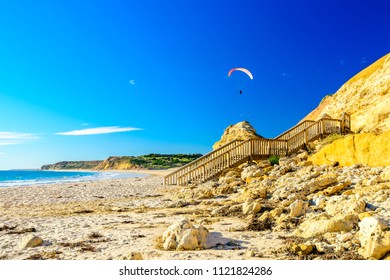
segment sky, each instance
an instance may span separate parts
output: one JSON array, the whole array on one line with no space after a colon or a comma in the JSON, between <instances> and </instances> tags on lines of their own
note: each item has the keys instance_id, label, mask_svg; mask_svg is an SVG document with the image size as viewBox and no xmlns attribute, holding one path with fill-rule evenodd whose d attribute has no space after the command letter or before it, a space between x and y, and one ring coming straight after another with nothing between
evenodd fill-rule
<instances>
[{"instance_id":1,"label":"sky","mask_svg":"<svg viewBox=\"0 0 390 280\"><path fill-rule=\"evenodd\" d=\"M229 125L245 120L249 121L261 136L272 138L293 126L317 106L324 96L336 92L347 80L378 59L390 52L390 22L388 18L390 2L381 0L361 1L331 0L324 1L294 0L230 0L218 1L194 0L62 1L15 1L0 1L0 169L37 168L44 164L67 160L99 160L109 156L138 155L153 153L207 153ZM229 78L228 71L235 67L247 68L253 75L253 80L237 70Z\"/></svg>"}]
</instances>

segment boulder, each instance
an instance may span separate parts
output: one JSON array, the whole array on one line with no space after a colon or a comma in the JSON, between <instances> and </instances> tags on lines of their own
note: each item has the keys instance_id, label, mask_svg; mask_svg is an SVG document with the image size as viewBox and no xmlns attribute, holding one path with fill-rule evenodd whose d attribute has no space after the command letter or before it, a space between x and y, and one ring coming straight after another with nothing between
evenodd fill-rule
<instances>
[{"instance_id":1,"label":"boulder","mask_svg":"<svg viewBox=\"0 0 390 280\"><path fill-rule=\"evenodd\" d=\"M365 201L361 198L357 199L353 196L348 196L345 200L342 196L339 196L335 197L331 197L327 202L326 207L325 205L325 210L328 214L333 216L339 214L357 214L361 213L365 211L366 205Z\"/></svg>"},{"instance_id":2,"label":"boulder","mask_svg":"<svg viewBox=\"0 0 390 280\"><path fill-rule=\"evenodd\" d=\"M384 181L390 181L390 166L387 166L383 171L381 175L381 179Z\"/></svg>"},{"instance_id":3,"label":"boulder","mask_svg":"<svg viewBox=\"0 0 390 280\"><path fill-rule=\"evenodd\" d=\"M324 195L329 196L330 196L342 190L351 184L350 182L343 182L345 183L340 183L334 186L326 188L323 192Z\"/></svg>"},{"instance_id":4,"label":"boulder","mask_svg":"<svg viewBox=\"0 0 390 280\"><path fill-rule=\"evenodd\" d=\"M315 181L312 182L308 184L310 193L322 190L337 182L338 178L336 174L332 173L326 173L328 174L324 174L313 180Z\"/></svg>"},{"instance_id":5,"label":"boulder","mask_svg":"<svg viewBox=\"0 0 390 280\"><path fill-rule=\"evenodd\" d=\"M245 215L250 215L258 213L261 209L261 207L260 203L255 200L251 198L248 198L244 203L242 207L243 213Z\"/></svg>"},{"instance_id":6,"label":"boulder","mask_svg":"<svg viewBox=\"0 0 390 280\"><path fill-rule=\"evenodd\" d=\"M300 256L304 256L309 255L312 251L316 247L310 244L299 244L293 243L290 248L294 253Z\"/></svg>"},{"instance_id":7,"label":"boulder","mask_svg":"<svg viewBox=\"0 0 390 280\"><path fill-rule=\"evenodd\" d=\"M293 217L298 217L305 214L307 205L303 200L298 199L289 206L290 212L290 216Z\"/></svg>"},{"instance_id":8,"label":"boulder","mask_svg":"<svg viewBox=\"0 0 390 280\"><path fill-rule=\"evenodd\" d=\"M193 225L190 220L186 216L174 223L166 229L162 236L163 248L166 250L187 250L204 249L206 245L208 230L201 225Z\"/></svg>"},{"instance_id":9,"label":"boulder","mask_svg":"<svg viewBox=\"0 0 390 280\"><path fill-rule=\"evenodd\" d=\"M379 259L386 255L390 250L390 231L386 229L388 229L388 224L384 220L374 217L367 217L362 220L359 224L359 239L361 244L361 248L358 251L360 255L367 259Z\"/></svg>"},{"instance_id":10,"label":"boulder","mask_svg":"<svg viewBox=\"0 0 390 280\"><path fill-rule=\"evenodd\" d=\"M26 248L30 248L39 246L43 244L43 239L37 236L30 234L23 238L20 244L20 248L24 249Z\"/></svg>"},{"instance_id":11,"label":"boulder","mask_svg":"<svg viewBox=\"0 0 390 280\"><path fill-rule=\"evenodd\" d=\"M357 224L358 219L357 215L338 215L334 217L330 216L325 213L315 216L304 221L298 228L295 232L297 236L305 238L309 238L322 235L326 233L333 232L349 231L354 228L354 225Z\"/></svg>"},{"instance_id":12,"label":"boulder","mask_svg":"<svg viewBox=\"0 0 390 280\"><path fill-rule=\"evenodd\" d=\"M354 235L352 233L348 232L349 233L338 234L337 233L336 238L339 242L343 242L343 243L348 241L352 239L353 239Z\"/></svg>"},{"instance_id":13,"label":"boulder","mask_svg":"<svg viewBox=\"0 0 390 280\"><path fill-rule=\"evenodd\" d=\"M243 198L253 198L251 199L266 198L267 196L267 187L266 187L260 182L251 182L243 189L242 194Z\"/></svg>"},{"instance_id":14,"label":"boulder","mask_svg":"<svg viewBox=\"0 0 390 280\"><path fill-rule=\"evenodd\" d=\"M260 177L264 175L264 170L255 164L251 164L243 168L242 172L241 173L241 178L242 180L246 180L249 178L253 178Z\"/></svg>"},{"instance_id":15,"label":"boulder","mask_svg":"<svg viewBox=\"0 0 390 280\"><path fill-rule=\"evenodd\" d=\"M318 208L321 209L325 208L327 200L324 196L320 196L313 198L314 205Z\"/></svg>"}]
</instances>

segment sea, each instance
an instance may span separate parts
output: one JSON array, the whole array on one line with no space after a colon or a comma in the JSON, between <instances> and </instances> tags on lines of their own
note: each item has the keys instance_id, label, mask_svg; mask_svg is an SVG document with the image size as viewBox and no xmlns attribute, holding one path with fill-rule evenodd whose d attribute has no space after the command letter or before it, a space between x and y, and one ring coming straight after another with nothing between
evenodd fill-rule
<instances>
[{"instance_id":1,"label":"sea","mask_svg":"<svg viewBox=\"0 0 390 280\"><path fill-rule=\"evenodd\" d=\"M42 185L59 183L66 182L76 182L97 180L141 177L147 176L148 175L134 173L122 172L106 172L72 171L57 171L35 170L0 170L0 187L25 186Z\"/></svg>"}]
</instances>

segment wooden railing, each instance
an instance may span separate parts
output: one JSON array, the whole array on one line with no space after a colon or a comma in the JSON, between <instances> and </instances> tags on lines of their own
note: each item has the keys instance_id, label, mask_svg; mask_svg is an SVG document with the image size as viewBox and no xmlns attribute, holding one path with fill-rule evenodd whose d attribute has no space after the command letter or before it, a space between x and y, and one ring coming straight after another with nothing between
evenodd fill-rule
<instances>
[{"instance_id":1,"label":"wooden railing","mask_svg":"<svg viewBox=\"0 0 390 280\"><path fill-rule=\"evenodd\" d=\"M281 134L274 138L275 139L283 140L287 140L298 133L302 132L306 128L312 124L316 122L315 121L307 120L304 121L296 125L290 129Z\"/></svg>"},{"instance_id":2,"label":"wooden railing","mask_svg":"<svg viewBox=\"0 0 390 280\"><path fill-rule=\"evenodd\" d=\"M268 157L272 155L285 156L296 152L310 142L323 137L328 134L349 132L351 123L349 114L344 113L341 120L336 119L324 118L317 121L305 121L273 139L256 138L243 141L233 141L180 168L164 177L164 185L180 185L197 184L210 179L220 174L225 170L243 163L244 162L251 159Z\"/></svg>"},{"instance_id":3,"label":"wooden railing","mask_svg":"<svg viewBox=\"0 0 390 280\"><path fill-rule=\"evenodd\" d=\"M225 152L230 150L238 145L244 141L235 140L233 141L228 143L197 159L182 167L169 174L164 177L164 184L167 185L173 185L177 184L177 178L184 174L185 174L198 166L200 166L211 159L219 156L220 155L225 153Z\"/></svg>"},{"instance_id":4,"label":"wooden railing","mask_svg":"<svg viewBox=\"0 0 390 280\"><path fill-rule=\"evenodd\" d=\"M236 147L224 153L212 158L203 164L192 169L188 172L177 177L177 181L178 185L197 184L212 178L218 175L226 169L240 164L246 161L250 157L256 158L259 157L273 155L287 155L287 142L284 140L262 139L249 139L236 146Z\"/></svg>"}]
</instances>

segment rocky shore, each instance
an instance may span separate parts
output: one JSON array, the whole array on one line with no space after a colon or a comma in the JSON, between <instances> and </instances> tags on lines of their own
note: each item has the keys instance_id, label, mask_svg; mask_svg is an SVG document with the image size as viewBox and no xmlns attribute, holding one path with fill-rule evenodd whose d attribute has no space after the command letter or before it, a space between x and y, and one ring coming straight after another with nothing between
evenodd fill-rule
<instances>
[{"instance_id":1,"label":"rocky shore","mask_svg":"<svg viewBox=\"0 0 390 280\"><path fill-rule=\"evenodd\" d=\"M290 157L281 158L276 166L267 161L251 162L225 172L222 177L197 186L177 187L164 187L160 176L32 187L0 188L0 259L237 259L390 259L390 167L371 167L358 164L344 168L335 163L327 165L312 165L305 150Z\"/></svg>"}]
</instances>

